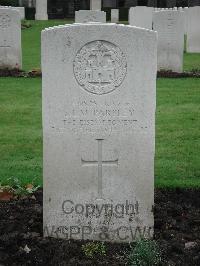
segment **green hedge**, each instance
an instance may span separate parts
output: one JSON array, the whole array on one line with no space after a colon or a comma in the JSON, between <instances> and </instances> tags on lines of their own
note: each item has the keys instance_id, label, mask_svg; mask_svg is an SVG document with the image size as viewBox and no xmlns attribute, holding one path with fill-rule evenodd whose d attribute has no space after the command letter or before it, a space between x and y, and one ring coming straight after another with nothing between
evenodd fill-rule
<instances>
[{"instance_id":1,"label":"green hedge","mask_svg":"<svg viewBox=\"0 0 200 266\"><path fill-rule=\"evenodd\" d=\"M35 11L36 13L35 8L31 8L27 7L25 9L25 18L28 20L34 20L35 18Z\"/></svg>"},{"instance_id":2,"label":"green hedge","mask_svg":"<svg viewBox=\"0 0 200 266\"><path fill-rule=\"evenodd\" d=\"M0 0L0 5L5 6L20 6L18 4L18 0Z\"/></svg>"}]
</instances>

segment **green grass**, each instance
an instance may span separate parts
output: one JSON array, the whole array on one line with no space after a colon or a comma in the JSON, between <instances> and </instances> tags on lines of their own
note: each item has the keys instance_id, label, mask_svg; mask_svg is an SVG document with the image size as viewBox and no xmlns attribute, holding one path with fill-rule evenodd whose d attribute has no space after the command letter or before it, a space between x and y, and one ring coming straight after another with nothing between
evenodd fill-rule
<instances>
[{"instance_id":1,"label":"green grass","mask_svg":"<svg viewBox=\"0 0 200 266\"><path fill-rule=\"evenodd\" d=\"M200 170L199 155L200 145L199 141L200 129L199 119L200 113L200 79L159 79L157 83L157 105L156 128L156 148L155 171L156 186L183 187L189 187L200 186ZM42 136L41 113L41 79L31 79L21 78L17 79L11 78L1 78L0 87L0 119L1 123L0 132L0 146L1 150L0 171L0 179L6 184L9 177L17 177L25 183L31 182L35 177L38 184L42 184Z\"/></svg>"},{"instance_id":2,"label":"green grass","mask_svg":"<svg viewBox=\"0 0 200 266\"><path fill-rule=\"evenodd\" d=\"M157 83L157 99L156 134L156 155L155 166L156 186L177 186L181 187L188 186L200 186L200 167L199 156L200 144L199 140L200 132L200 124L199 120L200 114L200 79L159 79Z\"/></svg>"},{"instance_id":3,"label":"green grass","mask_svg":"<svg viewBox=\"0 0 200 266\"><path fill-rule=\"evenodd\" d=\"M184 70L186 71L197 70L197 68L200 72L200 54L190 53L185 53L184 56Z\"/></svg>"},{"instance_id":4,"label":"green grass","mask_svg":"<svg viewBox=\"0 0 200 266\"><path fill-rule=\"evenodd\" d=\"M51 20L47 21L29 21L32 27L25 29L22 30L22 42L23 62L23 69L25 70L29 70L37 68L40 68L41 56L40 58L41 52L41 31L46 28L63 24L71 23L73 21L67 20Z\"/></svg>"},{"instance_id":5,"label":"green grass","mask_svg":"<svg viewBox=\"0 0 200 266\"><path fill-rule=\"evenodd\" d=\"M32 26L32 27L25 29L22 30L22 35L23 63L23 69L25 70L29 70L37 68L40 68L40 58L41 44L40 40L41 36L41 31L45 28L59 25L72 23L72 20L51 20L47 21L29 21ZM185 53L184 56L184 70L190 71L193 69L199 69L200 71L200 54L189 54ZM126 22L119 22L122 23L128 23Z\"/></svg>"},{"instance_id":6,"label":"green grass","mask_svg":"<svg viewBox=\"0 0 200 266\"><path fill-rule=\"evenodd\" d=\"M0 132L0 151L1 155L0 164L0 182L4 182L7 183L7 178L16 177L23 181L25 184L36 178L36 182L41 185L42 181L42 176L41 172L42 166L42 140L41 107L41 79L9 78L0 78L0 119L1 123Z\"/></svg>"},{"instance_id":7,"label":"green grass","mask_svg":"<svg viewBox=\"0 0 200 266\"><path fill-rule=\"evenodd\" d=\"M194 79L158 79L157 88L156 139L155 178L157 187L200 187L200 169L199 154L200 146L199 142L200 130L200 125L199 121L200 113L200 79ZM1 156L0 163L0 182L8 183L8 178L13 177L18 177L25 185L35 179L38 184L42 184L42 133L41 110L41 79L13 78L0 78L0 152ZM28 70L35 68L40 68L40 35L42 29L55 25L70 23L70 21L58 20L51 20L49 21L30 21L32 27L22 31L23 53L23 69ZM200 54L184 54L184 70L200 69Z\"/></svg>"}]
</instances>

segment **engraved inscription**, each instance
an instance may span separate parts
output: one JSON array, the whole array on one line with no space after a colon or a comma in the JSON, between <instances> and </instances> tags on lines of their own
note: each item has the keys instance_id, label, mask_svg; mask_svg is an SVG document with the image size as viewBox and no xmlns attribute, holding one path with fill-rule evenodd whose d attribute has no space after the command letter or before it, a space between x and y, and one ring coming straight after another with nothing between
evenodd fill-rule
<instances>
[{"instance_id":1,"label":"engraved inscription","mask_svg":"<svg viewBox=\"0 0 200 266\"><path fill-rule=\"evenodd\" d=\"M6 28L10 26L11 19L9 15L5 14L1 14L0 17L0 27L2 28Z\"/></svg>"},{"instance_id":2,"label":"engraved inscription","mask_svg":"<svg viewBox=\"0 0 200 266\"><path fill-rule=\"evenodd\" d=\"M84 20L83 21L84 23L91 22L98 22L98 18L97 20L96 16L92 15L90 16L86 16Z\"/></svg>"},{"instance_id":3,"label":"engraved inscription","mask_svg":"<svg viewBox=\"0 0 200 266\"><path fill-rule=\"evenodd\" d=\"M100 95L109 93L115 90L123 81L126 75L127 69L127 64L125 56L118 46L112 43L105 41L100 40L88 43L80 49L75 58L74 63L74 74L78 83L82 87L87 91L94 94Z\"/></svg>"},{"instance_id":4,"label":"engraved inscription","mask_svg":"<svg viewBox=\"0 0 200 266\"><path fill-rule=\"evenodd\" d=\"M99 199L102 199L103 197L103 192L102 194L103 187L102 177L103 179L102 173L102 169L103 165L116 166L118 166L118 159L114 160L104 161L102 157L103 157L102 153L103 147L102 149L103 139L97 139L98 143L98 161L87 161L82 159L82 166L98 165L98 195Z\"/></svg>"},{"instance_id":5,"label":"engraved inscription","mask_svg":"<svg viewBox=\"0 0 200 266\"><path fill-rule=\"evenodd\" d=\"M0 41L0 48L9 48L12 47L8 44L7 40L2 40L2 44Z\"/></svg>"}]
</instances>

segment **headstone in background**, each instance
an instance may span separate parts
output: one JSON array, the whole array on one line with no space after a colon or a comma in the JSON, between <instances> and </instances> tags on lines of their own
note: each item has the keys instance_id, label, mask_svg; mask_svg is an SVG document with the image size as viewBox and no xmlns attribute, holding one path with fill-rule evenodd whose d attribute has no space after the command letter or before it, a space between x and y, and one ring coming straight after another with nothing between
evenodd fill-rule
<instances>
[{"instance_id":1,"label":"headstone in background","mask_svg":"<svg viewBox=\"0 0 200 266\"><path fill-rule=\"evenodd\" d=\"M8 8L15 10L19 12L21 19L22 20L26 19L25 18L25 11L24 7L19 7L5 6L0 6L0 8L5 8L3 9Z\"/></svg>"},{"instance_id":2,"label":"headstone in background","mask_svg":"<svg viewBox=\"0 0 200 266\"><path fill-rule=\"evenodd\" d=\"M78 23L96 22L99 22L106 23L106 12L102 11L94 10L80 10L75 12L75 22Z\"/></svg>"},{"instance_id":3,"label":"headstone in background","mask_svg":"<svg viewBox=\"0 0 200 266\"><path fill-rule=\"evenodd\" d=\"M192 53L200 53L200 6L195 6L197 7L192 7L188 9L187 13L188 17L188 21L187 40L187 52Z\"/></svg>"},{"instance_id":4,"label":"headstone in background","mask_svg":"<svg viewBox=\"0 0 200 266\"><path fill-rule=\"evenodd\" d=\"M184 17L183 12L177 11L165 11L155 12L154 15L153 29L158 32L158 70L171 70L175 72L182 72L183 68L183 63L184 41Z\"/></svg>"},{"instance_id":5,"label":"headstone in background","mask_svg":"<svg viewBox=\"0 0 200 266\"><path fill-rule=\"evenodd\" d=\"M0 8L0 68L3 69L21 69L22 65L21 44L21 25L20 16L19 12L11 8Z\"/></svg>"},{"instance_id":6,"label":"headstone in background","mask_svg":"<svg viewBox=\"0 0 200 266\"><path fill-rule=\"evenodd\" d=\"M188 0L188 6L191 7L200 6L200 0Z\"/></svg>"},{"instance_id":7,"label":"headstone in background","mask_svg":"<svg viewBox=\"0 0 200 266\"><path fill-rule=\"evenodd\" d=\"M157 0L148 0L148 5L147 3L148 7L157 7Z\"/></svg>"},{"instance_id":8,"label":"headstone in background","mask_svg":"<svg viewBox=\"0 0 200 266\"><path fill-rule=\"evenodd\" d=\"M48 20L47 7L47 0L36 0L36 12L35 19L38 20Z\"/></svg>"},{"instance_id":9,"label":"headstone in background","mask_svg":"<svg viewBox=\"0 0 200 266\"><path fill-rule=\"evenodd\" d=\"M171 8L176 7L176 0L166 0L166 6L167 8Z\"/></svg>"},{"instance_id":10,"label":"headstone in background","mask_svg":"<svg viewBox=\"0 0 200 266\"><path fill-rule=\"evenodd\" d=\"M153 17L153 11L154 11L152 7L140 6L136 6L138 7L134 7L130 8L129 13L129 23L131 26L135 26L148 29L152 29Z\"/></svg>"},{"instance_id":11,"label":"headstone in background","mask_svg":"<svg viewBox=\"0 0 200 266\"><path fill-rule=\"evenodd\" d=\"M90 0L90 10L101 10L101 0Z\"/></svg>"},{"instance_id":12,"label":"headstone in background","mask_svg":"<svg viewBox=\"0 0 200 266\"><path fill-rule=\"evenodd\" d=\"M36 6L36 0L19 0L18 2L20 7L27 7L31 8Z\"/></svg>"},{"instance_id":13,"label":"headstone in background","mask_svg":"<svg viewBox=\"0 0 200 266\"><path fill-rule=\"evenodd\" d=\"M188 12L189 8L188 7L184 7L183 9L184 13L184 17L185 21L184 24L184 28L185 30L184 31L187 36L188 26Z\"/></svg>"},{"instance_id":14,"label":"headstone in background","mask_svg":"<svg viewBox=\"0 0 200 266\"><path fill-rule=\"evenodd\" d=\"M50 233L53 237L123 242L134 241L141 233L145 237L150 237L153 231L154 179L155 121L156 94L157 52L157 34L152 31L129 26L114 24L87 23L83 24L66 25L47 29L42 32L42 59L43 93L44 174L44 233L47 237Z\"/></svg>"},{"instance_id":15,"label":"headstone in background","mask_svg":"<svg viewBox=\"0 0 200 266\"><path fill-rule=\"evenodd\" d=\"M120 22L119 21L119 9L111 9L111 22L116 23Z\"/></svg>"},{"instance_id":16,"label":"headstone in background","mask_svg":"<svg viewBox=\"0 0 200 266\"><path fill-rule=\"evenodd\" d=\"M134 7L138 5L138 0L125 0L124 7L129 7L127 8L131 7Z\"/></svg>"}]
</instances>

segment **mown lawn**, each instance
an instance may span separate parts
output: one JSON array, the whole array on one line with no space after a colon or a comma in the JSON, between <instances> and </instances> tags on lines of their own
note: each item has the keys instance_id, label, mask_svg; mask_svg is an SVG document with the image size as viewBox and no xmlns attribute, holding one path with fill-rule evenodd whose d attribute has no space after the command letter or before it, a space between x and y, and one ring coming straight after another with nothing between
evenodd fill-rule
<instances>
[{"instance_id":1,"label":"mown lawn","mask_svg":"<svg viewBox=\"0 0 200 266\"><path fill-rule=\"evenodd\" d=\"M23 69L26 70L36 69L40 68L40 58L41 52L40 54L41 46L41 31L46 28L63 24L71 23L73 21L69 20L50 20L48 21L29 21L29 22L31 26L30 28L24 29L22 31L22 41L23 61Z\"/></svg>"},{"instance_id":2,"label":"mown lawn","mask_svg":"<svg viewBox=\"0 0 200 266\"><path fill-rule=\"evenodd\" d=\"M23 60L23 69L25 70L29 70L37 68L40 68L40 51L41 41L40 43L41 30L45 29L45 28L59 25L64 24L68 24L74 22L71 20L50 20L48 21L29 21L32 27L25 29L22 30L22 38ZM200 70L200 54L189 54L185 53L184 56L184 70L191 71L189 70L198 69ZM120 22L123 23L125 22Z\"/></svg>"},{"instance_id":3,"label":"mown lawn","mask_svg":"<svg viewBox=\"0 0 200 266\"><path fill-rule=\"evenodd\" d=\"M156 126L156 145L155 174L156 186L183 187L200 186L200 163L199 156L200 144L199 140L200 132L200 79L189 79L158 79L157 86L157 103ZM41 79L37 78L33 79L29 78L0 78L0 168L0 183L8 184L10 178L16 177L26 184L34 180L38 184L42 184L42 132L41 109ZM23 69L28 70L36 68L40 68L40 35L42 29L55 25L69 23L72 21L56 20L48 21L30 21L33 27L22 30L23 64ZM200 54L184 54L184 70L200 69Z\"/></svg>"},{"instance_id":4,"label":"mown lawn","mask_svg":"<svg viewBox=\"0 0 200 266\"><path fill-rule=\"evenodd\" d=\"M156 131L156 143L155 178L157 186L188 186L200 186L200 167L199 156L200 144L199 140L200 132L200 125L199 121L200 113L200 79L159 79L157 83L157 108ZM11 78L1 78L0 83L0 119L1 123L0 132L0 150L1 154L0 167L0 181L6 183L9 177L16 177L26 183L32 182L34 178L36 183L42 184L42 133L41 110L41 79Z\"/></svg>"}]
</instances>

